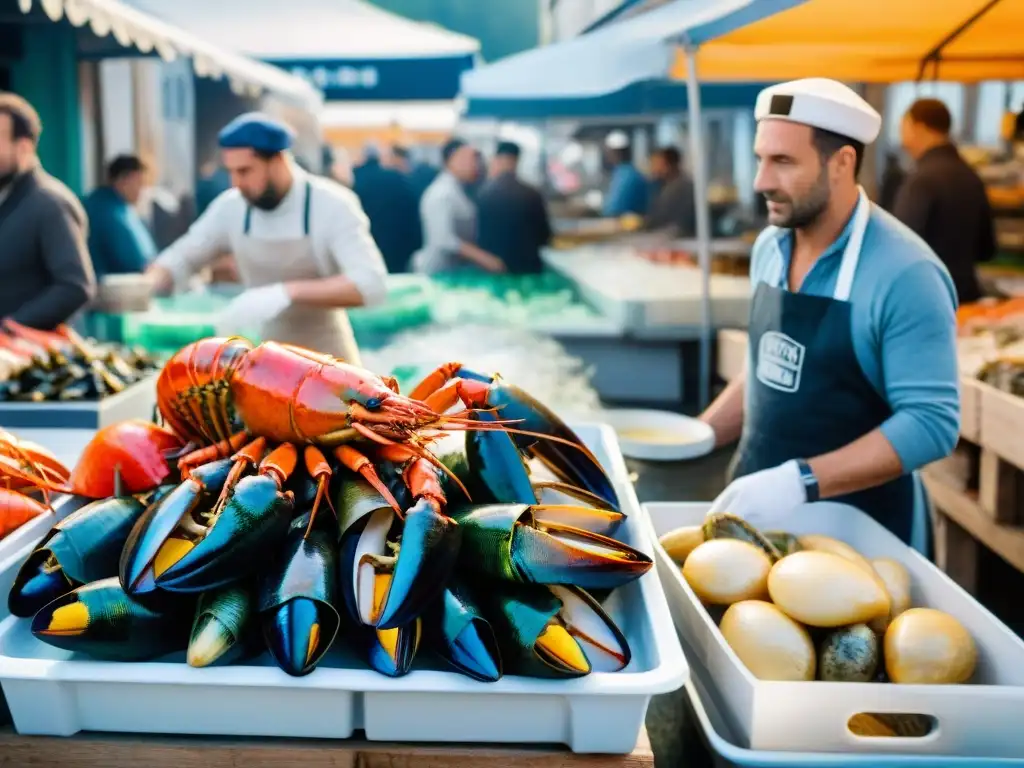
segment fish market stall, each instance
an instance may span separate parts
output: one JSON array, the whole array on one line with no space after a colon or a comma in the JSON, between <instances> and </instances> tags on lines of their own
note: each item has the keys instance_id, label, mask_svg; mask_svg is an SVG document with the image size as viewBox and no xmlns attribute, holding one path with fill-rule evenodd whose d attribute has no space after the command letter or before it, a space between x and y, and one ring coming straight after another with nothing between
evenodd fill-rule
<instances>
[{"instance_id":1,"label":"fish market stall","mask_svg":"<svg viewBox=\"0 0 1024 768\"><path fill-rule=\"evenodd\" d=\"M215 358L235 374L209 382L222 393L213 401L201 389L161 387L163 426L136 420L97 430L69 472L42 479L81 500L81 509L0 562L10 614L0 621L0 677L22 755L53 755L54 741L24 736L74 736L82 731L343 740L362 737L376 746L345 742L339 748L413 760L422 750L385 746L390 742L492 744L483 755L507 755L509 761L567 758L534 745L563 744L574 752L606 755L590 765L647 765L641 727L650 696L682 686L687 671L650 558L652 544L612 431L598 424L574 421L572 427L511 380L478 376L463 368L439 367L407 400L372 373L322 365L280 347L210 339L184 350L168 366ZM132 737L87 737L93 748L130 749L155 765L171 746ZM298 375L305 386L254 400L249 381ZM525 418L533 437L519 444L493 410L518 423ZM363 392L339 413L330 387ZM424 448L413 439L419 430L441 430L445 438ZM216 451L212 446L229 423L245 429ZM449 391L470 411L444 413ZM358 424L339 449L330 436ZM288 754L291 746L252 745ZM331 747L298 743L295 752ZM276 419L300 402L292 418Z\"/></svg>"},{"instance_id":2,"label":"fish market stall","mask_svg":"<svg viewBox=\"0 0 1024 768\"><path fill-rule=\"evenodd\" d=\"M583 300L616 327L614 331L587 339L564 340L568 349L595 367L595 385L603 397L641 402L679 403L693 396L690 387L699 380L699 347L705 321L713 328L746 328L749 311L749 281L745 274L750 245L742 239L715 241L716 273L710 276L710 319L704 320L701 271L692 261L695 245L687 241L655 246L622 243L585 246L567 251L547 250L543 255L546 265L570 281Z\"/></svg>"}]
</instances>

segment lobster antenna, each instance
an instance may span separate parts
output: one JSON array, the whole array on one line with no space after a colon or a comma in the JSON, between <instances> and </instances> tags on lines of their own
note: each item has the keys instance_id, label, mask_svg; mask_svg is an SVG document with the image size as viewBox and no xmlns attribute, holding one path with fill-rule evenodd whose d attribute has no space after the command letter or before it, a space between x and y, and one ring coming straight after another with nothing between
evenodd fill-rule
<instances>
[{"instance_id":1,"label":"lobster antenna","mask_svg":"<svg viewBox=\"0 0 1024 768\"><path fill-rule=\"evenodd\" d=\"M50 506L49 489L44 483L52 483L41 466L34 461L29 453L16 443L10 443L11 448L28 468L38 475L38 479L43 482L36 484L43 494L44 500L48 506ZM10 479L8 476L7 480L8 486L8 490L10 490ZM28 476L26 479L35 479Z\"/></svg>"}]
</instances>

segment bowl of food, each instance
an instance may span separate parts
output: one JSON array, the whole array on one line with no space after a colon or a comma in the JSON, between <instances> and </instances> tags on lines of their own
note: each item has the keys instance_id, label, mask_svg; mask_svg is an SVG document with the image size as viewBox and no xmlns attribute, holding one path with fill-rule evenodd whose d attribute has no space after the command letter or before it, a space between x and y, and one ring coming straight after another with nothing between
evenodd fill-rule
<instances>
[{"instance_id":1,"label":"bowl of food","mask_svg":"<svg viewBox=\"0 0 1024 768\"><path fill-rule=\"evenodd\" d=\"M623 455L631 458L658 461L673 461L693 459L706 455L715 448L715 436L710 426L700 420L673 412L643 409L610 409L602 412L602 420L615 430Z\"/></svg>"}]
</instances>

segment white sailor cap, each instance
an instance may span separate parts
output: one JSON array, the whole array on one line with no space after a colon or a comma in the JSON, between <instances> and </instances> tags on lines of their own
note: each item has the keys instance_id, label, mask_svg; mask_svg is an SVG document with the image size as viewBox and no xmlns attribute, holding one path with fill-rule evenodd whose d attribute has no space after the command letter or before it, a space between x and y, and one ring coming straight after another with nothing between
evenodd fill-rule
<instances>
[{"instance_id":1,"label":"white sailor cap","mask_svg":"<svg viewBox=\"0 0 1024 768\"><path fill-rule=\"evenodd\" d=\"M607 148L614 149L622 149L629 146L629 139L626 133L620 130L616 130L611 132L606 138L605 144Z\"/></svg>"},{"instance_id":2,"label":"white sailor cap","mask_svg":"<svg viewBox=\"0 0 1024 768\"><path fill-rule=\"evenodd\" d=\"M833 132L867 145L873 142L879 135L882 121L881 115L869 104L849 87L835 80L823 78L806 78L770 86L761 91L756 101L755 120L778 119L799 123Z\"/></svg>"}]
</instances>

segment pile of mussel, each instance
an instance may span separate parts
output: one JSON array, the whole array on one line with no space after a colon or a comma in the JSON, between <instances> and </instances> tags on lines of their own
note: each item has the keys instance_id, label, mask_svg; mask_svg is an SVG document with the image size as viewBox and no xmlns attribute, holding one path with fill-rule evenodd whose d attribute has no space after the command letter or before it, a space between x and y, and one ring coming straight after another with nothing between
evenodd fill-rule
<instances>
[{"instance_id":1,"label":"pile of mussel","mask_svg":"<svg viewBox=\"0 0 1024 768\"><path fill-rule=\"evenodd\" d=\"M70 401L97 400L115 394L159 369L159 362L142 350L86 340L69 327L61 326L53 333L25 327L7 318L0 329L0 401L16 402Z\"/></svg>"},{"instance_id":2,"label":"pile of mussel","mask_svg":"<svg viewBox=\"0 0 1024 768\"><path fill-rule=\"evenodd\" d=\"M30 619L33 636L48 644L96 659L123 661L184 658L192 667L260 662L265 653L290 676L310 675L333 648L328 666L345 665L345 646L378 673L397 678L410 672L417 658L488 683L507 675L566 678L623 670L632 660L628 640L603 608L613 591L641 577L653 566L649 556L618 539L624 519L613 484L599 464L573 472L574 460L545 462L552 478L542 482L543 469L529 451L530 439L504 432L468 430L446 434L428 446L437 463L437 489L447 497L443 513L429 494L411 494L408 473L425 467L379 456L373 464L383 489L330 454L328 459L311 446L257 444L192 469L183 480L170 471L155 488L134 494L131 461L117 464L119 494L89 502L54 526L22 566L8 597L11 614ZM130 451L137 466L160 460L167 448L150 439ZM160 435L158 427L139 422L124 427ZM552 431L579 442L570 428L559 422Z\"/></svg>"}]
</instances>

